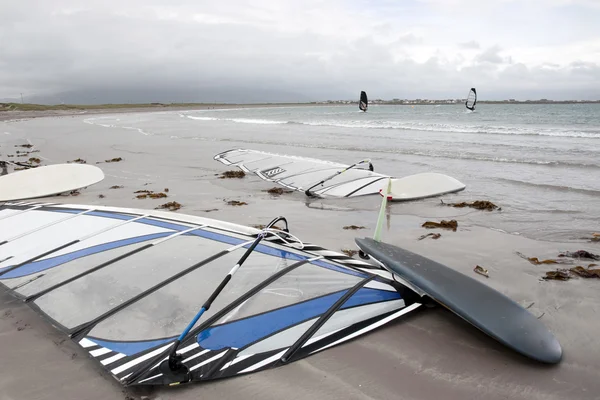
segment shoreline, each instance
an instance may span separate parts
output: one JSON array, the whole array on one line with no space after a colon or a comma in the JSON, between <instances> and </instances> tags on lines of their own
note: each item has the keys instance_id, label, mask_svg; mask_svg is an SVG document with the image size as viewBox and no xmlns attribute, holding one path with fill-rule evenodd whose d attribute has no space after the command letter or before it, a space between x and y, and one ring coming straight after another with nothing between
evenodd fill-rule
<instances>
[{"instance_id":1,"label":"shoreline","mask_svg":"<svg viewBox=\"0 0 600 400\"><path fill-rule=\"evenodd\" d=\"M114 104L92 105L49 105L27 104L21 105L17 103L0 103L0 121L11 121L34 118L89 115L175 111L218 110L241 108L272 108L295 107L337 107L352 106L357 102L345 101L298 103L248 103L244 104L212 103L166 104L157 103L141 104ZM554 105L577 104L600 104L600 100L570 101L537 101L533 100L523 101L490 101L480 100L477 104L510 105ZM455 106L463 104L459 102L451 103L442 100L420 101L413 100L401 101L383 101L375 100L370 102L369 106Z\"/></svg>"}]
</instances>

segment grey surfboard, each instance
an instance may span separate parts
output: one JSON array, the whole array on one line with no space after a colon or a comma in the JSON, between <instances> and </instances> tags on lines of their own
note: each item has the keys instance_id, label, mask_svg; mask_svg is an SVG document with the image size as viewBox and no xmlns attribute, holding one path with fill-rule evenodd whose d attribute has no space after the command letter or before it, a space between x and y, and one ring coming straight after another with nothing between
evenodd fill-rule
<instances>
[{"instance_id":1,"label":"grey surfboard","mask_svg":"<svg viewBox=\"0 0 600 400\"><path fill-rule=\"evenodd\" d=\"M356 238L355 240L361 250L403 280L418 289L419 294L425 294L485 333L512 349L530 358L545 363L554 364L559 363L562 357L562 348L556 338L539 320L513 300L479 281L432 260L404 249L368 238Z\"/></svg>"}]
</instances>

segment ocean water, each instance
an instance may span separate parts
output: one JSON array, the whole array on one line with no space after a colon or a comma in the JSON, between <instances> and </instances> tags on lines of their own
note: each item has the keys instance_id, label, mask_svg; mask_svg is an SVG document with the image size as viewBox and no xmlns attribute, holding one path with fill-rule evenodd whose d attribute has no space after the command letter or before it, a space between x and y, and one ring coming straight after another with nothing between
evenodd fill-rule
<instances>
[{"instance_id":1,"label":"ocean water","mask_svg":"<svg viewBox=\"0 0 600 400\"><path fill-rule=\"evenodd\" d=\"M405 203L394 203L390 211L395 214L415 214L427 218L459 218L463 221L537 239L564 241L581 241L592 233L600 231L600 104L544 105L496 105L480 104L473 113L461 105L370 106L367 113L362 113L355 104L344 106L313 106L236 108L89 117L85 122L108 127L128 128L135 134L147 136L163 136L173 140L189 141L189 146L201 146L208 141L220 151L239 147L326 159L349 164L364 158L371 158L375 171L399 177L421 172L440 172L455 177L467 185L466 191L441 197L445 202L483 200L489 200L503 208L499 213L444 207L437 198ZM379 200L377 195L362 199L342 199L325 201L352 209L377 209ZM221 165L210 159L197 161L217 169Z\"/></svg>"}]
</instances>

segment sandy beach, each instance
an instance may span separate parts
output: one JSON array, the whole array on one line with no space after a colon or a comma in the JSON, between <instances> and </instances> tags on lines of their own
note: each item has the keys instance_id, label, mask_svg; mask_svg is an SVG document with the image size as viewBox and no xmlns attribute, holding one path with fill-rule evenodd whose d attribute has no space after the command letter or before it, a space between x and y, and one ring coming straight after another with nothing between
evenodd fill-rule
<instances>
[{"instance_id":1,"label":"sandy beach","mask_svg":"<svg viewBox=\"0 0 600 400\"><path fill-rule=\"evenodd\" d=\"M429 257L477 279L502 292L530 310L556 335L564 350L563 361L554 367L538 364L512 352L442 308L425 309L357 339L280 368L210 383L174 388L124 388L107 374L78 346L48 324L30 308L2 292L0 316L0 345L4 360L0 365L0 399L195 399L200 398L321 399L404 399L409 400L462 399L600 399L600 335L598 280L577 278L565 282L540 280L553 265L534 265L516 253L541 259L557 258L558 252L584 250L600 254L600 243L544 241L509 234L470 222L465 211L448 207L426 208L417 202L410 205L411 214L391 213L383 235L385 241ZM17 145L31 144L44 165L62 163L80 158L103 169L106 179L81 191L78 196L55 196L44 200L55 202L153 209L165 200L136 199L134 192L141 189L160 191L169 188L168 200L182 203L179 213L204 216L245 225L264 224L279 214L287 217L292 233L298 237L333 250L356 249L353 238L373 235L380 197L361 200L358 210L351 201L310 199L298 192L274 197L264 191L274 186L250 174L242 179L218 179L227 167L213 160L214 155L228 149L249 146L236 134L243 131L243 126L224 139L220 131L203 132L200 140L174 140L170 136L149 134L146 128L108 127L85 119L106 115L92 109L84 114L73 112L13 112L0 115L0 155L14 154ZM457 219L458 231L435 230L443 235L439 240L416 240L429 231L420 226L425 220ZM472 270L477 264L488 269L490 278L477 275ZM291 153L294 149L282 142L270 150ZM247 206L235 207L225 204L229 200L245 201ZM366 227L356 231L341 229L350 224ZM173 135L180 135L184 128L173 125ZM297 149L298 155L310 155L310 149ZM148 111L123 109L112 114ZM449 202L461 196L449 195L442 198ZM121 156L121 162L103 162ZM166 113L178 112L170 108Z\"/></svg>"}]
</instances>

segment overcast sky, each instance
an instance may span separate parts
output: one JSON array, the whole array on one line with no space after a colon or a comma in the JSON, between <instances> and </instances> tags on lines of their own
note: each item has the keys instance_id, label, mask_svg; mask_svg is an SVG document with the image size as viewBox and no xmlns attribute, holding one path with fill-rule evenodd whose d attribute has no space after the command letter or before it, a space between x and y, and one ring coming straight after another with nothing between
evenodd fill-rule
<instances>
[{"instance_id":1,"label":"overcast sky","mask_svg":"<svg viewBox=\"0 0 600 400\"><path fill-rule=\"evenodd\" d=\"M509 98L600 99L600 0L250 0L207 1L203 0L19 0L0 0L0 98L19 97L21 93L30 98L37 94L118 89L135 90L216 92L221 89L235 102L236 92L263 91L303 100L354 99L362 89L372 98L428 98L465 97L470 87L476 86L481 100Z\"/></svg>"}]
</instances>

